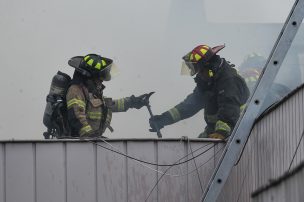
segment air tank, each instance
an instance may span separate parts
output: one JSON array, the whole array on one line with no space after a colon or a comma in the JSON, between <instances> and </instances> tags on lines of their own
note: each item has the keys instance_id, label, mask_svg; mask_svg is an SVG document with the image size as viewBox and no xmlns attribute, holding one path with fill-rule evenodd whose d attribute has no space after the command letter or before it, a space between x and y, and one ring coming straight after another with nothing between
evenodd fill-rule
<instances>
[{"instance_id":1,"label":"air tank","mask_svg":"<svg viewBox=\"0 0 304 202\"><path fill-rule=\"evenodd\" d=\"M57 102L65 100L65 94L71 80L71 77L68 75L59 71L53 76L52 80L49 93L47 96L46 100L47 102L43 118L43 122L46 127L51 128L52 126L52 120L51 120L54 108L54 104Z\"/></svg>"}]
</instances>

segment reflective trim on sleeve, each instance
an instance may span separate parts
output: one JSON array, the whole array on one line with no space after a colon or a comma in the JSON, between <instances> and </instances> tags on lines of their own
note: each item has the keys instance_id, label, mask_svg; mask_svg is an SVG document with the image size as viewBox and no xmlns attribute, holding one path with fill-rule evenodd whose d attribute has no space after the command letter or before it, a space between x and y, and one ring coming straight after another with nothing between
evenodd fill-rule
<instances>
[{"instance_id":1,"label":"reflective trim on sleeve","mask_svg":"<svg viewBox=\"0 0 304 202\"><path fill-rule=\"evenodd\" d=\"M215 131L216 131L220 130L225 131L228 133L230 133L231 129L228 124L220 120L216 122Z\"/></svg>"},{"instance_id":2,"label":"reflective trim on sleeve","mask_svg":"<svg viewBox=\"0 0 304 202\"><path fill-rule=\"evenodd\" d=\"M259 77L257 76L252 76L250 77L246 77L245 80L246 83L251 82L256 82L257 81Z\"/></svg>"},{"instance_id":3,"label":"reflective trim on sleeve","mask_svg":"<svg viewBox=\"0 0 304 202\"><path fill-rule=\"evenodd\" d=\"M85 109L86 105L84 101L79 99L74 98L68 101L67 102L67 107L68 109L72 107L71 106L75 104L79 106L80 107Z\"/></svg>"},{"instance_id":4,"label":"reflective trim on sleeve","mask_svg":"<svg viewBox=\"0 0 304 202\"><path fill-rule=\"evenodd\" d=\"M89 132L93 130L90 125L87 125L81 128L79 133L81 137L83 134L84 136L84 134Z\"/></svg>"},{"instance_id":5,"label":"reflective trim on sleeve","mask_svg":"<svg viewBox=\"0 0 304 202\"><path fill-rule=\"evenodd\" d=\"M98 120L100 120L102 116L102 113L100 112L88 112L87 115L88 113L88 118Z\"/></svg>"},{"instance_id":6,"label":"reflective trim on sleeve","mask_svg":"<svg viewBox=\"0 0 304 202\"><path fill-rule=\"evenodd\" d=\"M81 128L79 133L81 137L83 134L84 136L84 134L89 132L93 130L90 125L87 125Z\"/></svg>"},{"instance_id":7,"label":"reflective trim on sleeve","mask_svg":"<svg viewBox=\"0 0 304 202\"><path fill-rule=\"evenodd\" d=\"M125 101L122 97L122 99L115 100L117 101L117 110L120 111L124 111L125 109Z\"/></svg>"},{"instance_id":8,"label":"reflective trim on sleeve","mask_svg":"<svg viewBox=\"0 0 304 202\"><path fill-rule=\"evenodd\" d=\"M179 112L177 108L173 108L169 110L169 112L172 118L175 122L181 120L181 117Z\"/></svg>"},{"instance_id":9,"label":"reflective trim on sleeve","mask_svg":"<svg viewBox=\"0 0 304 202\"><path fill-rule=\"evenodd\" d=\"M242 104L244 105L241 105L240 110L241 114L243 110L244 110L246 106L246 104Z\"/></svg>"}]
</instances>

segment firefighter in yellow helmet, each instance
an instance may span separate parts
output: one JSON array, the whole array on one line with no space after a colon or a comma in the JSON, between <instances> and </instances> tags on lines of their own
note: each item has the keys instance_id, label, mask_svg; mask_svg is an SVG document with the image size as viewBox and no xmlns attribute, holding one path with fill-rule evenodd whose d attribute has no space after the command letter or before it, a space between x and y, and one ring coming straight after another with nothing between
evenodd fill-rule
<instances>
[{"instance_id":1,"label":"firefighter in yellow helmet","mask_svg":"<svg viewBox=\"0 0 304 202\"><path fill-rule=\"evenodd\" d=\"M244 78L247 85L251 93L252 93L253 90L258 80L261 73L266 62L266 59L262 56L258 54L254 53L253 53L249 55L248 55L241 64L239 68L239 74Z\"/></svg>"},{"instance_id":2,"label":"firefighter in yellow helmet","mask_svg":"<svg viewBox=\"0 0 304 202\"><path fill-rule=\"evenodd\" d=\"M222 45L212 48L206 45L199 45L183 57L182 74L188 74L195 77L196 86L192 93L185 98L186 99L171 109L165 112L160 115L156 115L150 118L149 122L151 127L150 131L155 132L157 127L162 128L167 125L174 123L192 116L202 109L204 109L204 118L207 125L204 131L198 136L201 138L213 138L224 139L229 136L239 117L240 116L241 108L246 102L249 96L249 90L243 78L238 75L232 64L228 63L225 59L220 57L217 53L226 46Z\"/></svg>"},{"instance_id":3,"label":"firefighter in yellow helmet","mask_svg":"<svg viewBox=\"0 0 304 202\"><path fill-rule=\"evenodd\" d=\"M104 97L103 92L104 88L103 81L107 81L110 80L113 73L114 67L113 60L101 56L96 54L89 54L85 56L77 56L70 59L68 63L71 66L75 68L75 69L71 84L68 89L66 97L68 113L68 122L71 129L71 135L82 138L91 137L101 137L104 132L107 128L112 131L114 131L110 125L112 116L112 112L122 112L126 111L130 108L134 108L139 109L147 104L145 99L146 94L136 97L134 95L125 98L114 100Z\"/></svg>"},{"instance_id":4,"label":"firefighter in yellow helmet","mask_svg":"<svg viewBox=\"0 0 304 202\"><path fill-rule=\"evenodd\" d=\"M250 93L253 93L253 91L258 81L261 74L266 63L266 58L256 53L252 53L248 55L247 55L244 60L241 64L239 68L239 74L244 78L247 85L250 91ZM269 90L263 104L262 105L260 113L264 112L264 111L274 103L280 100L290 92L291 90L285 85L276 81L274 81Z\"/></svg>"}]
</instances>

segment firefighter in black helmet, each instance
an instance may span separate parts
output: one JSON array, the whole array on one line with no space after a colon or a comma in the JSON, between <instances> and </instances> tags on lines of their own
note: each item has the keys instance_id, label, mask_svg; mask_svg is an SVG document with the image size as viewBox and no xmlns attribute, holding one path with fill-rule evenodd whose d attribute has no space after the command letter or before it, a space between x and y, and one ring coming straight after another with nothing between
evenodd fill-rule
<instances>
[{"instance_id":1,"label":"firefighter in black helmet","mask_svg":"<svg viewBox=\"0 0 304 202\"><path fill-rule=\"evenodd\" d=\"M150 118L149 122L151 127L150 131L155 132L157 127L162 128L165 126L190 117L192 116L202 109L204 109L204 118L207 124L206 129L198 136L201 138L213 138L224 139L229 136L240 115L241 111L249 96L249 91L243 78L238 75L232 64L228 63L225 59L220 57L217 53L226 46L222 45L212 48L206 45L199 45L183 57L182 74L188 74L195 77L194 79L197 85L192 93L186 97L186 99L171 109L165 112L160 115L156 115Z\"/></svg>"},{"instance_id":2,"label":"firefighter in black helmet","mask_svg":"<svg viewBox=\"0 0 304 202\"><path fill-rule=\"evenodd\" d=\"M68 63L71 66L75 68L74 75L66 96L68 113L68 121L71 128L71 136L80 136L81 138L90 137L101 137L107 127L111 131L113 130L110 124L112 116L112 112L122 112L126 111L130 108L134 108L139 109L147 104L145 99L146 94L136 97L134 95L125 98L114 100L104 97L103 92L104 88L103 81L106 81L110 80L113 74L115 67L112 60L96 54L89 54L85 56L77 56L70 59Z\"/></svg>"}]
</instances>

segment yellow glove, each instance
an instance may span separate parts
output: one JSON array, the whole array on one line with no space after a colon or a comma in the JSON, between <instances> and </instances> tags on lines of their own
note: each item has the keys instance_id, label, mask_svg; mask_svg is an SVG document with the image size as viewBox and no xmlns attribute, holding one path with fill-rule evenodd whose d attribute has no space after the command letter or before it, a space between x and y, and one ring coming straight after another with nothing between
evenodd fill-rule
<instances>
[{"instance_id":1,"label":"yellow glove","mask_svg":"<svg viewBox=\"0 0 304 202\"><path fill-rule=\"evenodd\" d=\"M221 134L215 132L215 133L210 134L208 137L211 138L224 140L225 138L226 137Z\"/></svg>"}]
</instances>

